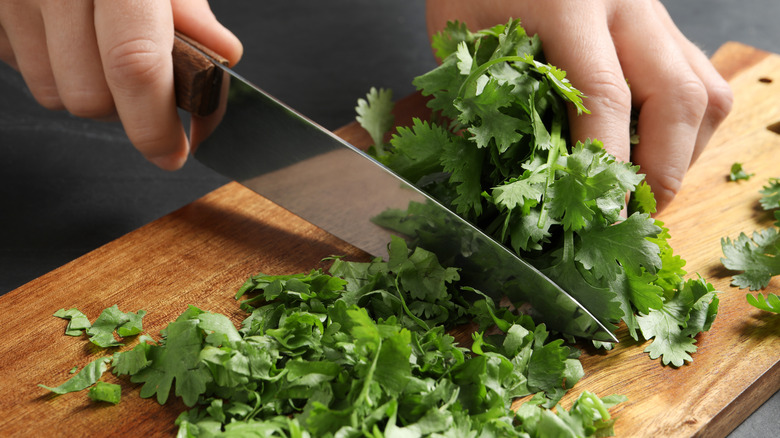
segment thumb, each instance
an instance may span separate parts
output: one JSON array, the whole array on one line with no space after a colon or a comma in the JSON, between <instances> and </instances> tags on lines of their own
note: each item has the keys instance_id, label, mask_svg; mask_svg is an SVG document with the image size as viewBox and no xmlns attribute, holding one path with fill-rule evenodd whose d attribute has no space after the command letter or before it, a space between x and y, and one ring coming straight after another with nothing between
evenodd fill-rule
<instances>
[{"instance_id":1,"label":"thumb","mask_svg":"<svg viewBox=\"0 0 780 438\"><path fill-rule=\"evenodd\" d=\"M171 0L175 29L190 37L227 59L231 67L238 63L243 53L243 46L237 37L220 23L211 10L207 0Z\"/></svg>"}]
</instances>

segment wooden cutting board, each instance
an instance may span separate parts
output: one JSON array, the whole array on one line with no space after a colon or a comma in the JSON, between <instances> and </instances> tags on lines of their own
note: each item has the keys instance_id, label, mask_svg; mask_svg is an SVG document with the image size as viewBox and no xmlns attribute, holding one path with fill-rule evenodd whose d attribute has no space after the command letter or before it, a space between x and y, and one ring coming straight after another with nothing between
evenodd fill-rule
<instances>
[{"instance_id":1,"label":"wooden cutting board","mask_svg":"<svg viewBox=\"0 0 780 438\"><path fill-rule=\"evenodd\" d=\"M0 298L0 435L36 435L42 433L68 435L174 435L174 420L185 406L175 402L162 408L155 400L138 398L139 387L108 374L103 379L123 385L123 402L115 407L91 403L84 392L55 397L36 384L58 385L68 379L71 367L81 367L102 354L81 339L64 336L64 321L51 316L57 309L77 307L93 320L104 308L117 304L122 311L148 310L144 323L147 333L156 334L191 304L207 310L231 315L236 322L244 318L232 296L247 277L260 271L275 274L303 272L320 265L321 258L338 253L350 259L365 260L368 256L300 219L233 182L176 211L7 294ZM662 366L642 352L646 345L632 341L623 329L619 334L622 342L610 353L586 350L583 359L586 376L562 402L569 408L572 397L586 389L600 395L625 394L630 401L615 408L617 436L725 436L780 387L780 318L751 307L745 302L745 292L729 287L730 274L720 266L720 238L769 226L773 220L757 206L761 186L771 177L780 177L780 137L776 123L780 122L780 57L731 42L714 54L713 62L730 81L735 93L735 108L688 176L678 200L660 217L671 230L673 248L688 261L687 271L701 273L720 290L720 313L711 331L699 336L693 364L677 369ZM416 95L401 101L396 119L402 123L421 110L424 102ZM729 167L737 161L756 176L745 182L727 182ZM336 132L357 145L366 144L368 136L353 124ZM780 279L775 278L766 292L780 293Z\"/></svg>"}]
</instances>

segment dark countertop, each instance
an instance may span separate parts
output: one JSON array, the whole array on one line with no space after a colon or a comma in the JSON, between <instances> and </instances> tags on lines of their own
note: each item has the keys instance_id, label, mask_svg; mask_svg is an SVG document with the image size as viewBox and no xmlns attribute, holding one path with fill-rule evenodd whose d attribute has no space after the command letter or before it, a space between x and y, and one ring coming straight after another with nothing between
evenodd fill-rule
<instances>
[{"instance_id":1,"label":"dark countertop","mask_svg":"<svg viewBox=\"0 0 780 438\"><path fill-rule=\"evenodd\" d=\"M132 148L118 124L93 122L42 109L31 97L18 74L3 64L0 68L0 295L7 292L137 228L187 204L225 183L225 179L191 159L181 171L170 173L159 170L147 162ZM396 98L412 93L411 79L435 66L425 30L424 1L367 1L353 0L262 2L237 2L211 0L216 15L243 40L246 55L235 70L292 107L331 130L353 121L355 102L373 86L392 89ZM776 0L694 0L684 1L663 0L682 31L710 55L725 41L737 41L769 51L780 52L780 3ZM780 411L780 397L776 394L730 436L738 437L768 437Z\"/></svg>"}]
</instances>

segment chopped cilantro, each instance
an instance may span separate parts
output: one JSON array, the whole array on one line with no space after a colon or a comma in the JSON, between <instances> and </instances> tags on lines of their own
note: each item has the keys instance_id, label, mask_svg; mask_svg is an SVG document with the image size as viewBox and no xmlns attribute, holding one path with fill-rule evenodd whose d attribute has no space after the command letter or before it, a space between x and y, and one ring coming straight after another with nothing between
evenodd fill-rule
<instances>
[{"instance_id":1,"label":"chopped cilantro","mask_svg":"<svg viewBox=\"0 0 780 438\"><path fill-rule=\"evenodd\" d=\"M780 208L780 178L770 178L767 185L760 191L762 197L760 201L762 207L766 210L776 209Z\"/></svg>"},{"instance_id":2,"label":"chopped cilantro","mask_svg":"<svg viewBox=\"0 0 780 438\"><path fill-rule=\"evenodd\" d=\"M57 394L64 394L83 390L96 383L102 375L108 368L109 358L101 357L94 360L88 364L66 382L56 387L50 387L45 385L39 384L39 386Z\"/></svg>"},{"instance_id":3,"label":"chopped cilantro","mask_svg":"<svg viewBox=\"0 0 780 438\"><path fill-rule=\"evenodd\" d=\"M743 272L732 277L732 285L741 289L758 290L766 288L773 277L780 274L780 178L769 178L769 184L759 192L763 195L759 202L765 210L779 209L773 213L777 220L774 227L755 231L750 236L743 232L734 240L728 237L721 238L721 244L724 257L720 260L727 269ZM755 299L749 299L750 303L755 306L759 301Z\"/></svg>"},{"instance_id":4,"label":"chopped cilantro","mask_svg":"<svg viewBox=\"0 0 780 438\"><path fill-rule=\"evenodd\" d=\"M748 303L755 307L769 312L780 313L780 296L773 294L768 294L765 296L757 294L755 295L747 294L746 298Z\"/></svg>"},{"instance_id":5,"label":"chopped cilantro","mask_svg":"<svg viewBox=\"0 0 780 438\"><path fill-rule=\"evenodd\" d=\"M742 163L737 162L731 165L729 176L729 180L732 181L749 180L755 174L751 173L749 175L743 168Z\"/></svg>"},{"instance_id":6,"label":"chopped cilantro","mask_svg":"<svg viewBox=\"0 0 780 438\"><path fill-rule=\"evenodd\" d=\"M88 394L89 398L94 401L100 401L118 405L121 399L121 386L117 384L113 384L100 381L89 389Z\"/></svg>"},{"instance_id":7,"label":"chopped cilantro","mask_svg":"<svg viewBox=\"0 0 780 438\"><path fill-rule=\"evenodd\" d=\"M602 399L584 392L568 411L559 406L556 414L550 410L584 375L576 350L554 336L542 325L535 325L530 317L501 308L475 290L459 286L458 271L441 265L433 254L421 248L409 249L404 241L396 237L389 243L390 260L362 263L333 258L329 271L315 270L305 274L252 276L236 293L248 315L238 329L226 317L190 306L163 331L163 338L157 342L142 334L136 347L110 355L112 371L118 375L130 374L130 381L144 383L139 395L166 403L172 389L191 410L182 413L177 420L180 435L211 436L222 433L281 436L386 436L395 434L419 436L491 435L523 437L530 433L555 436L576 431L582 436L607 436L614 422L607 409L626 399L615 395ZM96 382L110 361L106 356L87 366L89 378L76 377L53 391L62 393L96 384L88 393L92 399L116 403L119 399L120 386ZM478 327L470 348L458 344L446 330L472 319ZM534 395L516 414L511 408L514 399ZM467 301L464 294L476 294L477 300Z\"/></svg>"},{"instance_id":8,"label":"chopped cilantro","mask_svg":"<svg viewBox=\"0 0 780 438\"><path fill-rule=\"evenodd\" d=\"M82 312L72 308L73 309L61 309L54 313L54 316L57 317L69 320L68 324L66 327L65 334L71 336L80 336L84 330L88 329L92 326L89 320Z\"/></svg>"}]
</instances>

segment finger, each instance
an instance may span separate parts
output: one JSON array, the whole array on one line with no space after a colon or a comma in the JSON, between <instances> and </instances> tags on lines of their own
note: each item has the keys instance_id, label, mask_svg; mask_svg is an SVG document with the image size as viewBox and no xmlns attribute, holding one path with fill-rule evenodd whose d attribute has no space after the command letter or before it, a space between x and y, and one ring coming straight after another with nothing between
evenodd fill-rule
<instances>
[{"instance_id":1,"label":"finger","mask_svg":"<svg viewBox=\"0 0 780 438\"><path fill-rule=\"evenodd\" d=\"M49 60L43 20L38 10L32 7L22 7L18 6L14 9L9 9L0 14L3 20L0 24L3 28L7 37L7 46L13 54L13 65L21 74L30 91L37 102L46 108L54 110L59 110L64 108L59 96ZM4 6L13 6L10 3Z\"/></svg>"},{"instance_id":2,"label":"finger","mask_svg":"<svg viewBox=\"0 0 780 438\"><path fill-rule=\"evenodd\" d=\"M707 96L703 83L691 68L681 49L667 31L649 1L636 1L627 3L623 2L616 8L612 30L617 50L621 55L621 64L630 83L635 106L640 109L637 130L639 141L633 152L633 159L640 167L655 194L659 213L667 206L678 192L693 157L695 144L707 104Z\"/></svg>"},{"instance_id":3,"label":"finger","mask_svg":"<svg viewBox=\"0 0 780 438\"><path fill-rule=\"evenodd\" d=\"M13 68L18 71L18 66L11 46L5 31L0 24L0 61L4 62Z\"/></svg>"},{"instance_id":4,"label":"finger","mask_svg":"<svg viewBox=\"0 0 780 438\"><path fill-rule=\"evenodd\" d=\"M59 95L66 109L74 115L89 118L108 118L114 114L114 106L112 97L105 79L98 49L94 28L93 5L91 0L71 0L67 2L47 2L42 9L43 18L46 26L47 45L49 49L49 59Z\"/></svg>"},{"instance_id":5,"label":"finger","mask_svg":"<svg viewBox=\"0 0 780 438\"><path fill-rule=\"evenodd\" d=\"M692 165L704 149L715 131L729 113L733 104L733 93L730 86L718 72L710 61L700 49L683 35L681 31L677 28L664 6L659 2L654 2L656 12L670 34L681 48L693 71L702 81L707 91L707 107L697 136L691 161Z\"/></svg>"},{"instance_id":6,"label":"finger","mask_svg":"<svg viewBox=\"0 0 780 438\"><path fill-rule=\"evenodd\" d=\"M536 27L529 27L529 33L535 31L540 35L547 60L567 72L567 77L586 97L584 103L591 113L579 115L570 105L570 127L573 140L599 139L603 142L605 149L621 161L628 161L630 157L630 139L629 129L631 114L631 95L625 80L609 30L606 10L600 2L540 2L535 13L550 19L534 23Z\"/></svg>"},{"instance_id":7,"label":"finger","mask_svg":"<svg viewBox=\"0 0 780 438\"><path fill-rule=\"evenodd\" d=\"M187 157L189 147L176 107L173 81L172 52L174 31L170 3L156 0L138 0L131 2L118 2L111 0L96 0L94 9L96 34L106 80L115 102L116 108L129 139L143 155L163 169L174 170L182 166Z\"/></svg>"},{"instance_id":8,"label":"finger","mask_svg":"<svg viewBox=\"0 0 780 438\"><path fill-rule=\"evenodd\" d=\"M210 8L207 0L172 0L173 17L176 29L204 45L229 61L229 65L232 66L239 62L243 52L242 44L237 37L220 23L214 15Z\"/></svg>"}]
</instances>

